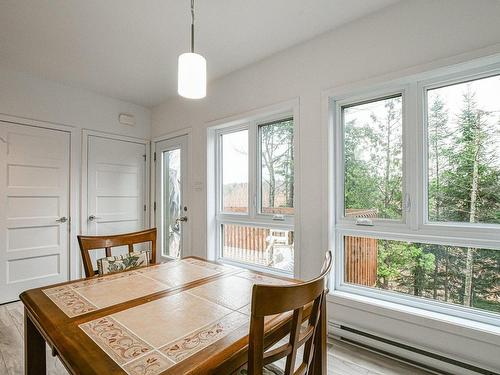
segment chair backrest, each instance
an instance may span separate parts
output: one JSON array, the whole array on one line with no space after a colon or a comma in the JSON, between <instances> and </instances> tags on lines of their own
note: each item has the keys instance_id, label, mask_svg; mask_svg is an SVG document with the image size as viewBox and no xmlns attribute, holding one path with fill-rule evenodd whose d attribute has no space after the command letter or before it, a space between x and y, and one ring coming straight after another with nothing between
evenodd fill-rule
<instances>
[{"instance_id":1,"label":"chair backrest","mask_svg":"<svg viewBox=\"0 0 500 375\"><path fill-rule=\"evenodd\" d=\"M156 228L153 228L137 232L114 235L92 236L78 235L78 240L82 257L86 278L95 275L98 271L94 271L90 255L90 251L102 249L105 248L106 257L112 256L110 248L127 245L129 253L134 251L133 245L140 243L151 242L151 263L156 263L156 244L157 232Z\"/></svg>"},{"instance_id":2,"label":"chair backrest","mask_svg":"<svg viewBox=\"0 0 500 375\"><path fill-rule=\"evenodd\" d=\"M325 301L327 291L326 284L332 264L332 253L328 251L319 277L307 282L295 285L278 286L266 285L253 285L249 342L248 375L262 375L264 366L280 359L286 357L285 375L309 374L310 367L314 350L314 339L318 329L321 311L321 306ZM293 315L289 342L275 349L265 352L264 341L264 320L265 316L288 312L293 310ZM303 360L296 372L294 373L297 351L304 344ZM304 311L312 303L311 310L305 331L301 331Z\"/></svg>"}]
</instances>

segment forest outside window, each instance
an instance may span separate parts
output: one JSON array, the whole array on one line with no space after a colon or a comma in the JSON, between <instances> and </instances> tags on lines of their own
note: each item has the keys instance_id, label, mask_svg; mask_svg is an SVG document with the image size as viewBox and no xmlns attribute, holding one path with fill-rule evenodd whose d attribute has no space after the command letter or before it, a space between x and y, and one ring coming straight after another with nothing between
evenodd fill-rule
<instances>
[{"instance_id":1,"label":"forest outside window","mask_svg":"<svg viewBox=\"0 0 500 375\"><path fill-rule=\"evenodd\" d=\"M294 270L294 160L295 156L294 143L294 122L291 116L283 115L266 120L257 120L233 127L223 128L217 131L216 142L218 186L217 191L218 210L216 215L218 231L217 245L219 256L222 260L252 265L256 267L264 267L292 274Z\"/></svg>"},{"instance_id":2,"label":"forest outside window","mask_svg":"<svg viewBox=\"0 0 500 375\"><path fill-rule=\"evenodd\" d=\"M371 101L347 105L342 107L342 115L344 134L344 216L354 218L372 218L402 220L402 182L403 178L402 159L402 94L378 99Z\"/></svg>"},{"instance_id":3,"label":"forest outside window","mask_svg":"<svg viewBox=\"0 0 500 375\"><path fill-rule=\"evenodd\" d=\"M449 222L493 224L500 224L500 76L489 77L427 90L428 176L428 220L432 222Z\"/></svg>"},{"instance_id":4,"label":"forest outside window","mask_svg":"<svg viewBox=\"0 0 500 375\"><path fill-rule=\"evenodd\" d=\"M294 142L293 117L281 120L258 125L260 165L260 213L266 214L289 215L294 215Z\"/></svg>"},{"instance_id":5,"label":"forest outside window","mask_svg":"<svg viewBox=\"0 0 500 375\"><path fill-rule=\"evenodd\" d=\"M500 74L496 74L449 76L442 80L437 75L423 83L405 79L402 94L397 94L399 84L393 84L396 94L376 95L358 100L343 99L334 103L336 134L334 141L337 151L334 164L337 171L336 191L344 194L337 200L335 234L338 255L336 289L467 318L500 325L500 241L498 235L500 228L500 90ZM406 123L404 113L423 113ZM407 94L424 100L403 100ZM404 179L408 175L412 176L411 182Z\"/></svg>"}]
</instances>

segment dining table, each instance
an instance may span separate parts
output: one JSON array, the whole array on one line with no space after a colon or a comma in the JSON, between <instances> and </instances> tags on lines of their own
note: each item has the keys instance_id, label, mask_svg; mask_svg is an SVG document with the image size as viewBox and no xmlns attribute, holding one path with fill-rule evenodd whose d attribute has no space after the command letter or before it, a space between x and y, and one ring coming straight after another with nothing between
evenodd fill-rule
<instances>
[{"instance_id":1,"label":"dining table","mask_svg":"<svg viewBox=\"0 0 500 375\"><path fill-rule=\"evenodd\" d=\"M96 276L25 291L19 296L24 305L25 374L46 374L46 343L51 349L53 355L57 355L70 374L145 374L232 374L248 362L249 325L251 310L252 288L254 284L288 285L299 283L300 280L268 274L231 265L209 261L194 256L103 276ZM270 347L286 337L290 330L292 313L285 313L267 317L265 321L265 346ZM326 374L326 329L325 308L314 340L314 351L310 374ZM307 308L303 320L308 318Z\"/></svg>"}]
</instances>

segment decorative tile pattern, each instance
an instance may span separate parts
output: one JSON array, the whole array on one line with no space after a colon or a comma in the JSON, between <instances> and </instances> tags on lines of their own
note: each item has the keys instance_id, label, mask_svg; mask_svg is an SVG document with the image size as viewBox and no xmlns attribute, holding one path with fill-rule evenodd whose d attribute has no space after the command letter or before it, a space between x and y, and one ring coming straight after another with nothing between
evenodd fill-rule
<instances>
[{"instance_id":1,"label":"decorative tile pattern","mask_svg":"<svg viewBox=\"0 0 500 375\"><path fill-rule=\"evenodd\" d=\"M112 315L115 320L132 331L146 342L155 347L161 347L209 324L220 319L229 314L231 310L192 295L186 292L180 292L118 312Z\"/></svg>"},{"instance_id":2,"label":"decorative tile pattern","mask_svg":"<svg viewBox=\"0 0 500 375\"><path fill-rule=\"evenodd\" d=\"M226 277L217 279L189 290L190 293L222 306L233 310L237 310L251 302L251 297L253 282L247 279L232 275Z\"/></svg>"},{"instance_id":3,"label":"decorative tile pattern","mask_svg":"<svg viewBox=\"0 0 500 375\"><path fill-rule=\"evenodd\" d=\"M234 312L226 316L220 320L204 327L194 332L187 335L182 338L159 349L168 358L177 363L183 360L220 339L236 329L237 328L248 323L248 317L236 312Z\"/></svg>"},{"instance_id":4,"label":"decorative tile pattern","mask_svg":"<svg viewBox=\"0 0 500 375\"><path fill-rule=\"evenodd\" d=\"M53 287L48 289L44 289L43 291L47 296L58 293L66 291L71 289L72 288L68 285L63 285L61 286Z\"/></svg>"},{"instance_id":5,"label":"decorative tile pattern","mask_svg":"<svg viewBox=\"0 0 500 375\"><path fill-rule=\"evenodd\" d=\"M224 274L225 276L207 282L199 286L132 307L101 318L78 325L93 341L129 375L155 375L173 370L175 365L231 334L243 337L248 331L250 302L252 286L256 283L282 285L290 282L252 273L247 271L235 272L226 272L211 263L207 268L201 260L192 260L172 262L147 269L135 270L133 274L128 276L130 280L143 279L141 283L146 284L167 276L179 281L212 274ZM101 281L87 285L80 284L77 288L72 288L71 284L46 290L46 294L53 300L63 295L81 296L85 302L85 290L107 281ZM114 289L99 285L102 293ZM119 280L111 284L122 285L126 280ZM162 274L161 270L169 270Z\"/></svg>"},{"instance_id":6,"label":"decorative tile pattern","mask_svg":"<svg viewBox=\"0 0 500 375\"><path fill-rule=\"evenodd\" d=\"M63 291L56 292L52 290L53 293L49 293L48 296L68 317L73 317L97 310L98 308L78 293L74 291L71 288L67 287L65 288L58 288Z\"/></svg>"},{"instance_id":7,"label":"decorative tile pattern","mask_svg":"<svg viewBox=\"0 0 500 375\"><path fill-rule=\"evenodd\" d=\"M128 362L144 354L153 350L151 346L147 344L111 317L104 317L80 325L79 327L111 357L120 365Z\"/></svg>"},{"instance_id":8,"label":"decorative tile pattern","mask_svg":"<svg viewBox=\"0 0 500 375\"><path fill-rule=\"evenodd\" d=\"M78 293L80 294L99 308L103 308L138 298L169 289L170 287L168 284L149 278L139 274L135 274L125 278L117 279L102 285L94 285L86 287L77 288Z\"/></svg>"},{"instance_id":9,"label":"decorative tile pattern","mask_svg":"<svg viewBox=\"0 0 500 375\"><path fill-rule=\"evenodd\" d=\"M95 277L87 280L85 280L70 284L70 288L77 289L84 287L99 285L115 280L125 278L137 274L137 271L129 271L125 272L122 272L106 276Z\"/></svg>"},{"instance_id":10,"label":"decorative tile pattern","mask_svg":"<svg viewBox=\"0 0 500 375\"><path fill-rule=\"evenodd\" d=\"M155 375L160 373L172 366L174 364L168 360L162 355L156 351L154 351L130 362L123 366L123 369L130 375Z\"/></svg>"},{"instance_id":11,"label":"decorative tile pattern","mask_svg":"<svg viewBox=\"0 0 500 375\"><path fill-rule=\"evenodd\" d=\"M233 270L237 270L238 268L226 265L221 265L203 261L198 259L189 258L189 259L182 260L187 263L199 266L213 270L221 272Z\"/></svg>"}]
</instances>

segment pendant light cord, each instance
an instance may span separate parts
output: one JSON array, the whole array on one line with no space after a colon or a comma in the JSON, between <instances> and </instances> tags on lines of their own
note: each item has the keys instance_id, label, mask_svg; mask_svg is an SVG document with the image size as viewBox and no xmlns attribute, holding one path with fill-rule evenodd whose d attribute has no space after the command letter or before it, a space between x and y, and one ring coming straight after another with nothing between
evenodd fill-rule
<instances>
[{"instance_id":1,"label":"pendant light cord","mask_svg":"<svg viewBox=\"0 0 500 375\"><path fill-rule=\"evenodd\" d=\"M194 53L194 25L195 19L194 4L194 0L191 0L191 39L191 52Z\"/></svg>"}]
</instances>

